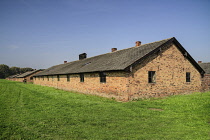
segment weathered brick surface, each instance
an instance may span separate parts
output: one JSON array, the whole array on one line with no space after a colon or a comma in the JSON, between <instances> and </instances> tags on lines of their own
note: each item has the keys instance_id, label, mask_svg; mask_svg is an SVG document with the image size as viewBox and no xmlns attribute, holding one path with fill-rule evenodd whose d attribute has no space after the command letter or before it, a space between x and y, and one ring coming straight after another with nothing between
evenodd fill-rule
<instances>
[{"instance_id":1,"label":"weathered brick surface","mask_svg":"<svg viewBox=\"0 0 210 140\"><path fill-rule=\"evenodd\" d=\"M202 79L202 83L203 91L209 91L210 89L210 74L205 74L203 78Z\"/></svg>"},{"instance_id":2,"label":"weathered brick surface","mask_svg":"<svg viewBox=\"0 0 210 140\"><path fill-rule=\"evenodd\" d=\"M107 76L106 83L100 83L100 80L99 73L88 73L84 74L84 82L80 82L80 79L79 74L76 74L70 75L70 80L71 81L67 82L67 76L65 75L60 75L60 81L58 81L57 76L49 76L49 82L47 76L45 76L43 80L43 78L36 78L34 79L34 83L36 84L53 87L60 89L72 91L75 91L89 94L93 94L105 97L113 97L119 100L127 100L127 77L127 73L123 72L106 72Z\"/></svg>"},{"instance_id":3,"label":"weathered brick surface","mask_svg":"<svg viewBox=\"0 0 210 140\"><path fill-rule=\"evenodd\" d=\"M15 81L23 82L24 78L16 78Z\"/></svg>"},{"instance_id":4,"label":"weathered brick surface","mask_svg":"<svg viewBox=\"0 0 210 140\"><path fill-rule=\"evenodd\" d=\"M183 55L174 45L159 55L151 61L145 64L145 66L140 65L135 68L134 69L133 74L134 75L129 77L129 89L130 99L141 98L155 97L159 97L177 94L194 92L196 91L200 91L201 89L201 75L188 60ZM156 83L148 83L148 71L156 71ZM186 72L190 72L191 74L191 82L186 82Z\"/></svg>"},{"instance_id":5,"label":"weathered brick surface","mask_svg":"<svg viewBox=\"0 0 210 140\"><path fill-rule=\"evenodd\" d=\"M170 95L188 93L202 90L201 81L201 76L199 72L194 67L183 55L174 45L173 45L166 50L161 52L159 55L151 57L140 64L133 68L131 73L118 71L119 72L107 72L107 83L100 83L99 73L88 73L84 74L84 82L80 82L79 74L70 75L70 82L67 82L66 75L60 75L60 81L57 80L57 76L44 76L44 78L38 78L34 79L34 83L41 85L54 87L60 89L98 95L111 98L112 96L118 100L122 100L126 101L138 98L161 97ZM156 71L156 83L148 83L148 71ZM191 72L191 82L186 82L186 72Z\"/></svg>"}]
</instances>

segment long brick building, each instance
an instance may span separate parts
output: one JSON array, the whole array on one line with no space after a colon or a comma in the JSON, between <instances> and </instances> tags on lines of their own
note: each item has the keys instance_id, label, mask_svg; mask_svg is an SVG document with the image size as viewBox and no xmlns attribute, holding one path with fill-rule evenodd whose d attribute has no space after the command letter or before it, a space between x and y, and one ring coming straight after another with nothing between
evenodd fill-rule
<instances>
[{"instance_id":1,"label":"long brick building","mask_svg":"<svg viewBox=\"0 0 210 140\"><path fill-rule=\"evenodd\" d=\"M49 68L35 75L34 84L54 87L60 89L80 92L89 94L93 94L125 101L140 98L159 97L177 94L189 93L202 90L202 78L205 72L177 40L175 37L142 45L138 40L135 47L119 50L113 47L112 52L93 57L87 58L85 53L80 55L79 60L58 65Z\"/></svg>"}]
</instances>

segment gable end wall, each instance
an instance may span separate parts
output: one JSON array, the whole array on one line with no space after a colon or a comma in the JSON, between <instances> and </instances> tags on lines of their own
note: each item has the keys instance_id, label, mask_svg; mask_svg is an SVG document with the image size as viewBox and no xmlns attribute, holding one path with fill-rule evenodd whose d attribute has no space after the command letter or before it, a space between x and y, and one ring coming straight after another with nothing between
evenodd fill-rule
<instances>
[{"instance_id":1,"label":"gable end wall","mask_svg":"<svg viewBox=\"0 0 210 140\"><path fill-rule=\"evenodd\" d=\"M129 76L129 98L130 100L138 98L160 97L165 96L177 94L194 92L202 90L201 89L201 76L200 74L194 66L190 63L188 59L186 59L176 46L173 44L159 55L153 59L154 60L148 62L144 62L140 65L135 67L133 71L133 76ZM156 83L148 83L148 71L156 71ZM190 72L191 74L191 82L186 82L186 72Z\"/></svg>"},{"instance_id":2,"label":"gable end wall","mask_svg":"<svg viewBox=\"0 0 210 140\"><path fill-rule=\"evenodd\" d=\"M32 79L34 75L40 73L42 71L38 71L34 73L23 78L15 78L15 81L23 82L23 81L25 78L27 82L32 82L34 81L30 79L32 76Z\"/></svg>"}]
</instances>

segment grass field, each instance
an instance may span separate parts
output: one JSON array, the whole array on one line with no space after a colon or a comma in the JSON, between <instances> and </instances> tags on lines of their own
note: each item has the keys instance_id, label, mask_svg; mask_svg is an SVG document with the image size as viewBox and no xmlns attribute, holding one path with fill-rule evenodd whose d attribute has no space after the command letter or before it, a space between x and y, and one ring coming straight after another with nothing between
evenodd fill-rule
<instances>
[{"instance_id":1,"label":"grass field","mask_svg":"<svg viewBox=\"0 0 210 140\"><path fill-rule=\"evenodd\" d=\"M36 85L9 81L4 80L0 80L0 139L27 139L59 139L80 140L84 139L99 140L126 140L130 139L151 140L175 140L206 140L210 139L210 92L187 95L173 96L162 99L152 99L129 102L124 103L100 97L74 93Z\"/></svg>"}]
</instances>

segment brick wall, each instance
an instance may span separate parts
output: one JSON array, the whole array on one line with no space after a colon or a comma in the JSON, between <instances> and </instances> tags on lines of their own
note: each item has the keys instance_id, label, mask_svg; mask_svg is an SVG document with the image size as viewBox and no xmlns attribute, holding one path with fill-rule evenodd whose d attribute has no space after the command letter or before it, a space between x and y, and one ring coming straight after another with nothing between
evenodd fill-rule
<instances>
[{"instance_id":1,"label":"brick wall","mask_svg":"<svg viewBox=\"0 0 210 140\"><path fill-rule=\"evenodd\" d=\"M25 78L27 82L33 82L33 76L38 73L42 71L38 71L24 78L15 78L12 80L16 81L23 82L23 81ZM32 78L32 79L31 80L31 78Z\"/></svg>"},{"instance_id":2,"label":"brick wall","mask_svg":"<svg viewBox=\"0 0 210 140\"><path fill-rule=\"evenodd\" d=\"M23 82L24 78L16 78L15 81L22 82Z\"/></svg>"},{"instance_id":3,"label":"brick wall","mask_svg":"<svg viewBox=\"0 0 210 140\"><path fill-rule=\"evenodd\" d=\"M133 73L132 74L129 78L129 89L130 99L141 98L155 97L159 97L183 93L188 93L198 91L202 90L201 89L201 75L188 60L182 54L175 46L176 45L172 45L172 46L168 48L159 55L149 58L154 60L145 60L144 64L138 66L133 69ZM155 71L156 73L156 82L154 83L148 83L148 71ZM190 72L191 76L191 82L186 82L186 72Z\"/></svg>"},{"instance_id":4,"label":"brick wall","mask_svg":"<svg viewBox=\"0 0 210 140\"><path fill-rule=\"evenodd\" d=\"M58 81L57 75L52 76L48 76L40 77L41 78L36 77L34 80L34 84L36 84L53 87L60 89L72 91L83 92L81 93L92 94L102 96L104 97L115 98L119 100L128 100L127 92L127 88L128 78L127 79L128 74L125 72L117 71L119 72L106 72L106 83L101 83L100 80L99 73L88 73L84 74L84 82L80 82L80 78L79 74L76 74L70 75L70 80L68 83L66 75L59 75L60 79L60 81Z\"/></svg>"},{"instance_id":5,"label":"brick wall","mask_svg":"<svg viewBox=\"0 0 210 140\"><path fill-rule=\"evenodd\" d=\"M36 74L40 73L42 71L38 71L24 78L28 81L26 82L33 82L33 76ZM31 78L32 78L32 79L31 80Z\"/></svg>"},{"instance_id":6,"label":"brick wall","mask_svg":"<svg viewBox=\"0 0 210 140\"><path fill-rule=\"evenodd\" d=\"M209 91L210 89L210 74L205 74L203 78L202 79L203 90L205 91Z\"/></svg>"}]
</instances>

